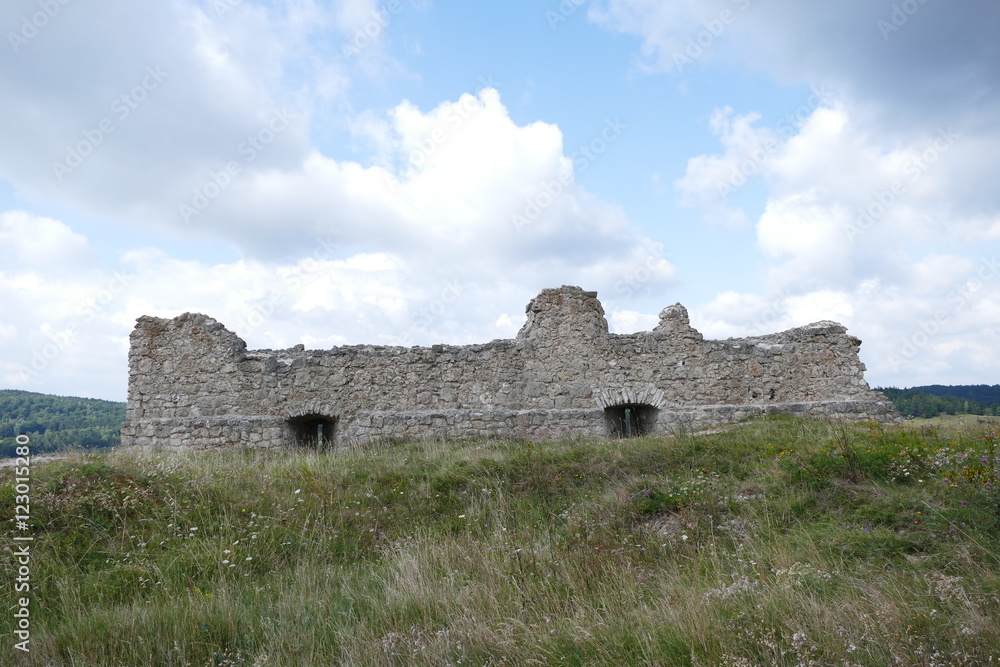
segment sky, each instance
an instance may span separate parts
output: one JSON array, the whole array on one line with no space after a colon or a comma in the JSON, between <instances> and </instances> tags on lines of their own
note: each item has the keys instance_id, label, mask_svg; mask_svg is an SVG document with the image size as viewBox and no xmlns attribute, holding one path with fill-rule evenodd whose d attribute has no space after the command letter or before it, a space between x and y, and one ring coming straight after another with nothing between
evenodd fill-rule
<instances>
[{"instance_id":1,"label":"sky","mask_svg":"<svg viewBox=\"0 0 1000 667\"><path fill-rule=\"evenodd\" d=\"M516 336L528 301L544 288L571 284L598 291L613 333L652 329L662 308L680 301L706 339L761 335L824 320L838 321L863 342L860 353L871 386L1000 383L1000 187L1000 5L993 0L842 0L831 4L792 0L556 0L477 3L448 0L170 0L147 4L115 0L6 0L0 14L0 387L124 401L127 392L129 335L138 316L206 312L256 348L473 343Z\"/></svg>"}]
</instances>

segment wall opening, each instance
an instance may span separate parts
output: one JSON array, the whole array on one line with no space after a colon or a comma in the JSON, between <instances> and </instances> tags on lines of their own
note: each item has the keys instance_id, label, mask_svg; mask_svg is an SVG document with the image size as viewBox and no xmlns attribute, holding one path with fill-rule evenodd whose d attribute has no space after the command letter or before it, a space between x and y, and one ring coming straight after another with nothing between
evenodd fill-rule
<instances>
[{"instance_id":1,"label":"wall opening","mask_svg":"<svg viewBox=\"0 0 1000 667\"><path fill-rule=\"evenodd\" d=\"M605 419L609 437L616 438L639 437L651 434L654 429L658 409L648 404L622 404L605 408Z\"/></svg>"},{"instance_id":2,"label":"wall opening","mask_svg":"<svg viewBox=\"0 0 1000 667\"><path fill-rule=\"evenodd\" d=\"M335 434L336 418L321 415L311 414L289 419L288 421L296 446L305 447L321 450L335 446Z\"/></svg>"}]
</instances>

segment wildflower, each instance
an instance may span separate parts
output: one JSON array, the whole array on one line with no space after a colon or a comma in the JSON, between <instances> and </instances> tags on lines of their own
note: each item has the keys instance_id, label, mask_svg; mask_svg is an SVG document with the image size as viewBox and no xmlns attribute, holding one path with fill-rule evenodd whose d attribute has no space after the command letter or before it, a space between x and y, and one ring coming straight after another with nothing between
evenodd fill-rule
<instances>
[{"instance_id":1,"label":"wildflower","mask_svg":"<svg viewBox=\"0 0 1000 667\"><path fill-rule=\"evenodd\" d=\"M245 561L250 561L252 560L252 556L247 556L249 557L246 557Z\"/></svg>"},{"instance_id":2,"label":"wildflower","mask_svg":"<svg viewBox=\"0 0 1000 667\"><path fill-rule=\"evenodd\" d=\"M231 562L227 559L222 561L222 564L228 564Z\"/></svg>"},{"instance_id":3,"label":"wildflower","mask_svg":"<svg viewBox=\"0 0 1000 667\"><path fill-rule=\"evenodd\" d=\"M296 489L294 492L294 494L299 494L301 491L301 489Z\"/></svg>"}]
</instances>

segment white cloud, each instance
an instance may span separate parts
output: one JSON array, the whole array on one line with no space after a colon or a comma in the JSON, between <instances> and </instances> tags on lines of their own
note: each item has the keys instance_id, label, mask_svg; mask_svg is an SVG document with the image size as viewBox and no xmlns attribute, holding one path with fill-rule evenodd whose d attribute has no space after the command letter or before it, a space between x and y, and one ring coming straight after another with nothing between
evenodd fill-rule
<instances>
[{"instance_id":1,"label":"white cloud","mask_svg":"<svg viewBox=\"0 0 1000 667\"><path fill-rule=\"evenodd\" d=\"M729 64L750 64L788 81L830 82L851 98L878 104L884 129L944 122L958 124L959 116L981 119L993 115L1000 100L996 63L1000 47L992 36L1000 20L1000 6L990 1L965 2L960 13L947 3L911 3L904 12L899 7L907 3L874 3L869 0L848 0L820 5L789 0L760 3L747 0L687 0L665 3L654 0L603 0L589 12L590 19L611 30L641 37L645 68L687 74L693 66L702 67L721 60Z\"/></svg>"},{"instance_id":2,"label":"white cloud","mask_svg":"<svg viewBox=\"0 0 1000 667\"><path fill-rule=\"evenodd\" d=\"M975 141L949 128L916 131L887 143L885 137L866 128L846 106L829 100L814 110L794 132L777 134L757 127L755 114L739 116L727 108L714 114L711 126L724 150L718 155L701 155L689 161L687 174L675 184L680 192L717 220L727 205L717 195L719 179L734 186L731 175L753 161L753 176L766 184L770 193L755 226L758 247L767 260L764 288L779 296L770 299L754 294L726 292L692 312L708 336L748 335L780 330L821 319L841 320L853 333L868 341L862 351L874 383L906 385L939 382L941 377L957 378L953 382L975 381L1000 370L1000 364L983 353L997 341L997 327L988 324L1000 320L994 286L999 278L993 252L981 244L996 232L995 213L983 215L977 199L961 197L962 186L970 178L968 163L989 164L983 146L993 146L992 135L982 135Z\"/></svg>"},{"instance_id":3,"label":"white cloud","mask_svg":"<svg viewBox=\"0 0 1000 667\"><path fill-rule=\"evenodd\" d=\"M588 13L590 20L611 30L639 35L643 38L642 53L645 60L636 64L647 71L662 69L674 72L682 72L702 61L714 59L725 46L721 38L737 24L750 5L750 0L677 0L667 3L650 0L607 0L593 4Z\"/></svg>"},{"instance_id":4,"label":"white cloud","mask_svg":"<svg viewBox=\"0 0 1000 667\"><path fill-rule=\"evenodd\" d=\"M881 268L900 265L900 252L927 252L938 244L987 239L995 232L994 218L971 212L979 208L970 204L967 218L960 200L951 194L965 182L968 160L976 161L982 149L948 128L913 135L908 143L897 141L886 145L859 125L845 106L827 99L828 106L817 106L794 132L755 127L758 117L752 113L739 116L729 109L717 111L710 125L725 150L720 154L696 156L689 161L686 174L675 183L687 203L701 205L709 219L739 219L745 213L721 197L737 192L752 179L760 179L771 191L756 225L758 248L775 262L769 271L778 288L794 283L807 284L815 280L846 286Z\"/></svg>"},{"instance_id":5,"label":"white cloud","mask_svg":"<svg viewBox=\"0 0 1000 667\"><path fill-rule=\"evenodd\" d=\"M796 294L786 293L767 299L752 293L722 293L710 302L692 310L692 324L710 338L768 334L820 320L837 320L848 328L849 333L862 339L861 356L868 368L866 376L872 385L907 386L940 383L942 377L952 378L951 383L979 383L1000 373L1000 361L993 352L1000 341L1000 328L982 324L1000 321L1000 300L996 286L1000 283L1000 267L995 260L974 264L960 257L940 256L920 264L922 281L896 285L885 284L878 280L866 280L850 288L805 290Z\"/></svg>"},{"instance_id":6,"label":"white cloud","mask_svg":"<svg viewBox=\"0 0 1000 667\"><path fill-rule=\"evenodd\" d=\"M77 269L93 261L94 257L85 238L75 233L62 222L49 218L35 216L24 211L7 211L0 214L0 243L5 259L4 266L9 269L15 267L29 267L58 272Z\"/></svg>"},{"instance_id":7,"label":"white cloud","mask_svg":"<svg viewBox=\"0 0 1000 667\"><path fill-rule=\"evenodd\" d=\"M789 317L794 321L808 323L827 320L850 322L854 312L854 307L851 296L841 291L829 290L822 290L803 295L788 298L788 305Z\"/></svg>"},{"instance_id":8,"label":"white cloud","mask_svg":"<svg viewBox=\"0 0 1000 667\"><path fill-rule=\"evenodd\" d=\"M161 224L163 199L187 195L235 156L239 143L260 131L275 110L302 105L288 92L286 66L298 56L284 46L299 44L304 36L281 15L246 2L220 17L190 2L163 3L150 8L103 1L83 5L67 4L39 37L14 58L0 59L0 71L9 98L20 102L0 107L0 136L6 148L0 156L0 176L14 184L29 201L62 203L94 215L115 217L145 224ZM305 136L296 125L260 156L255 167L276 166L305 152ZM15 24L19 13L38 8L33 2L5 4L0 16ZM299 108L299 116L308 117L308 108Z\"/></svg>"},{"instance_id":9,"label":"white cloud","mask_svg":"<svg viewBox=\"0 0 1000 667\"><path fill-rule=\"evenodd\" d=\"M632 310L621 310L619 311L613 311L607 314L607 318L609 323L609 330L614 333L627 334L642 331L649 331L658 325L659 319L657 315L647 314Z\"/></svg>"},{"instance_id":10,"label":"white cloud","mask_svg":"<svg viewBox=\"0 0 1000 667\"><path fill-rule=\"evenodd\" d=\"M685 175L674 183L684 205L703 207L708 220L732 226L739 226L747 222L743 211L729 204L728 197L765 169L765 164L780 147L781 137L777 131L753 126L760 117L756 112L738 116L729 107L714 111L709 125L725 149L723 155L700 155L689 159Z\"/></svg>"},{"instance_id":11,"label":"white cloud","mask_svg":"<svg viewBox=\"0 0 1000 667\"><path fill-rule=\"evenodd\" d=\"M818 279L830 282L838 282L851 279L852 273L851 262L852 258L845 230L852 224L850 211L835 202L828 202L815 189L769 201L756 226L758 245L765 255L784 262L773 269L773 277L783 286L804 281Z\"/></svg>"},{"instance_id":12,"label":"white cloud","mask_svg":"<svg viewBox=\"0 0 1000 667\"><path fill-rule=\"evenodd\" d=\"M309 251L321 239L342 254L374 245L427 270L444 265L461 278L473 281L477 275L519 274L519 282L540 285L561 284L574 275L579 282L601 288L623 280L642 263L646 285L664 287L676 281L671 263L660 258L646 266L647 244L619 209L597 199L575 183L574 164L564 152L560 128L547 123L514 124L495 89L485 88L476 95L467 94L425 112L405 101L381 119L366 114L357 130L377 140L381 164L366 167L354 162L337 160L313 150L297 169L260 171L240 177L202 213L190 217L191 226L213 230L255 255L275 258Z\"/></svg>"},{"instance_id":13,"label":"white cloud","mask_svg":"<svg viewBox=\"0 0 1000 667\"><path fill-rule=\"evenodd\" d=\"M373 19L378 12L379 4L376 0L344 0L336 11L335 15L338 26L344 33L351 34L358 30L363 30L365 25Z\"/></svg>"},{"instance_id":14,"label":"white cloud","mask_svg":"<svg viewBox=\"0 0 1000 667\"><path fill-rule=\"evenodd\" d=\"M46 33L65 41L70 18L89 58L68 61L59 74L76 92L68 105L51 104L39 80L51 78L52 64L26 58L15 67L0 62L11 98L25 102L0 108L0 135L9 147L0 158L0 172L30 201L54 203L97 218L109 217L237 249L246 259L286 266L320 248L332 259L379 253L397 258L412 273L425 278L448 266L447 280L477 283L482 275L502 276L501 283L524 291L572 281L605 290L628 278L645 259L644 240L620 209L597 198L576 184L572 161L564 152L561 129L549 122L514 123L495 89L485 88L424 110L404 100L388 112L349 112L354 135L375 145L374 157L365 163L332 155L313 144L311 132L326 132L342 118L317 128L316 117L330 112L312 106L350 88L351 78L366 69L357 56L339 52L346 39L365 28L381 5L361 0L323 5L305 1L266 6L245 2L222 14L188 1L158 7L153 14L99 4L67 19ZM105 118L112 128L59 183L52 167L89 138ZM676 282L672 264L661 259L645 268L644 285L660 289ZM142 99L123 119L112 111L114 101L139 86ZM112 12L127 39L109 39L101 21ZM389 28L402 15L387 5ZM420 3L401 3L404 11L420 11ZM158 27L146 38L137 38L150 23ZM515 215L528 221L519 228Z\"/></svg>"}]
</instances>

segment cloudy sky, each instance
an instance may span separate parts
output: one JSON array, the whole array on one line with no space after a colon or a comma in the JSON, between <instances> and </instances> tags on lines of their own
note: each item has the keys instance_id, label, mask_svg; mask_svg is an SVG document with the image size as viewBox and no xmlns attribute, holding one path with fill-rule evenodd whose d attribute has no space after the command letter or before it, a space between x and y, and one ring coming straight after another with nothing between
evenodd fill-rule
<instances>
[{"instance_id":1,"label":"cloudy sky","mask_svg":"<svg viewBox=\"0 0 1000 667\"><path fill-rule=\"evenodd\" d=\"M762 334L825 319L841 321L860 339L871 385L1000 383L1000 187L1000 5L993 0L847 0L818 4L789 0L563 0L478 3L454 0L171 0L149 4L116 0L7 0L0 8L0 295L0 387L125 400L128 337L137 316L208 312L256 348L484 342L517 334L527 301L543 288L569 284L599 291L613 331L625 333L654 326L660 308L679 301L689 308L693 325L710 338Z\"/></svg>"}]
</instances>

